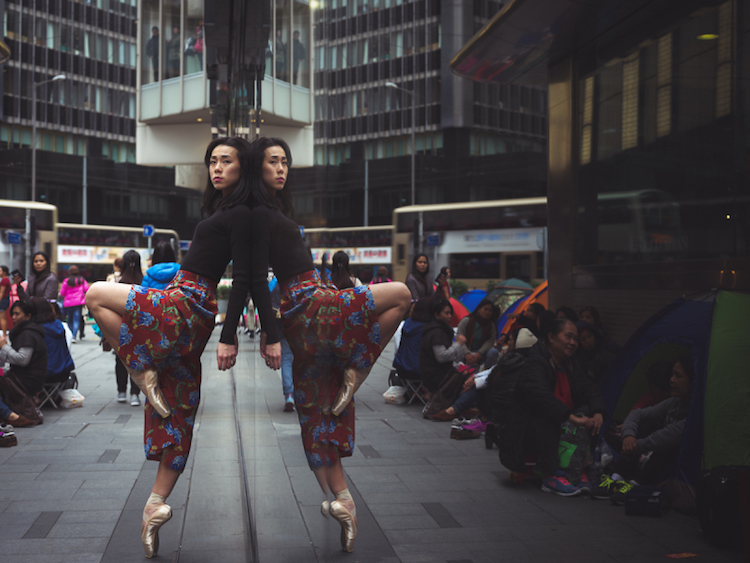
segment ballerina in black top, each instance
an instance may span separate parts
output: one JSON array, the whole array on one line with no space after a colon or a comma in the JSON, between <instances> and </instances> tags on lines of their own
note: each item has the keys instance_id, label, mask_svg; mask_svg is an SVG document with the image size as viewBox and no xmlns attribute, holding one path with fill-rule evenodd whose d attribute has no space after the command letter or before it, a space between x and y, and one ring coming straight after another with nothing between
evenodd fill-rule
<instances>
[{"instance_id":1,"label":"ballerina in black top","mask_svg":"<svg viewBox=\"0 0 750 563\"><path fill-rule=\"evenodd\" d=\"M348 490L340 458L350 456L354 447L354 403L351 399L409 309L411 295L405 284L396 282L338 290L328 282L321 279L303 242L298 225L289 217L293 214L287 181L291 157L288 145L281 139L262 138L253 142L250 179L255 207L252 212L253 238L253 279L264 279L269 263L280 281L282 320L285 334L294 354L293 373L296 406L302 430L303 445L309 464L326 496L331 490L336 500L323 502L322 513L333 516L342 526L342 549L352 551L356 534L356 514L353 500Z\"/></svg>"},{"instance_id":2,"label":"ballerina in black top","mask_svg":"<svg viewBox=\"0 0 750 563\"><path fill-rule=\"evenodd\" d=\"M225 370L234 366L237 354L236 327L249 288L269 337L265 352L270 366L277 370L280 365L281 348L274 327L275 321L270 304L270 295L266 282L257 283L250 280L250 254L251 234L250 209L244 204L249 196L249 187L244 172L248 169L250 146L243 138L217 138L208 145L205 157L209 178L201 211L209 217L198 224L190 249L172 283L165 290L150 289L137 285L96 282L87 292L86 301L100 328L135 382L147 396L144 437L147 458L160 461L155 483L143 513L142 540L147 557L156 556L158 548L158 530L171 516L171 508L164 503L185 467L190 448L193 428L200 398L201 368L200 357L213 329L216 312L216 285L232 258L234 276L227 314L217 349L218 369Z\"/></svg>"}]
</instances>

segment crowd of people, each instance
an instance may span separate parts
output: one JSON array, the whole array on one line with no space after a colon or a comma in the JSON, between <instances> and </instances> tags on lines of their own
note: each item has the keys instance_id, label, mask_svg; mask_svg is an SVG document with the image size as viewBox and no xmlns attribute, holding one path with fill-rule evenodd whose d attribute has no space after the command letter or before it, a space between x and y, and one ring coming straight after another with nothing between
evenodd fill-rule
<instances>
[{"instance_id":1,"label":"crowd of people","mask_svg":"<svg viewBox=\"0 0 750 563\"><path fill-rule=\"evenodd\" d=\"M498 447L501 462L517 482L533 474L541 478L541 490L568 497L586 493L597 499L609 498L622 505L626 494L634 485L656 485L664 480L677 459L694 376L693 363L689 355L672 362L656 361L646 369L647 393L640 397L625 420L613 421L600 389L601 380L616 360L619 346L609 338L595 307L585 307L578 312L565 305L552 312L539 303L532 303L514 317L508 334L497 335L498 309L490 299L484 299L456 326L452 305L429 275L429 258L422 254L416 256L407 283L413 295L413 308L403 325L393 367L398 377L420 384L425 417L435 421L452 421L451 438L478 438L484 433L487 448Z\"/></svg>"}]
</instances>

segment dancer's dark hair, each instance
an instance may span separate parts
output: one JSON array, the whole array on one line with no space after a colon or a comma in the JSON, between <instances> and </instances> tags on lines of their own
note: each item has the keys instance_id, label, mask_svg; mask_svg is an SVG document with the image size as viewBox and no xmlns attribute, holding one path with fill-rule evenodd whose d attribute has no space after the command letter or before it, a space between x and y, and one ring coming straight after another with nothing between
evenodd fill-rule
<instances>
[{"instance_id":1,"label":"dancer's dark hair","mask_svg":"<svg viewBox=\"0 0 750 563\"><path fill-rule=\"evenodd\" d=\"M248 176L250 157L250 143L241 137L217 137L209 143L203 160L208 171L213 151L216 147L224 145L235 149L240 163L240 176L237 186L225 198L220 191L215 189L209 176L201 205L201 216L209 216L218 210L229 208L247 201L250 195Z\"/></svg>"},{"instance_id":2,"label":"dancer's dark hair","mask_svg":"<svg viewBox=\"0 0 750 563\"><path fill-rule=\"evenodd\" d=\"M251 206L263 204L280 211L288 217L294 217L294 210L289 185L289 174L283 189L272 194L263 182L263 165L265 158L265 150L277 146L284 150L287 160L287 166L291 170L292 162L292 156L288 145L283 139L262 137L252 142L249 180L251 196L250 201Z\"/></svg>"}]
</instances>

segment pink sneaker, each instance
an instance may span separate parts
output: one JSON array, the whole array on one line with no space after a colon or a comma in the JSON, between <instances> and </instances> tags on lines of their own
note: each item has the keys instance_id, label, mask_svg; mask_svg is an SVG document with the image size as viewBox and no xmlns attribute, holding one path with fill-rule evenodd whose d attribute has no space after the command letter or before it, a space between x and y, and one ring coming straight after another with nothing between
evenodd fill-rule
<instances>
[{"instance_id":1,"label":"pink sneaker","mask_svg":"<svg viewBox=\"0 0 750 563\"><path fill-rule=\"evenodd\" d=\"M463 429L478 432L485 432L487 424L479 420L478 420L470 424L467 424L462 426Z\"/></svg>"}]
</instances>

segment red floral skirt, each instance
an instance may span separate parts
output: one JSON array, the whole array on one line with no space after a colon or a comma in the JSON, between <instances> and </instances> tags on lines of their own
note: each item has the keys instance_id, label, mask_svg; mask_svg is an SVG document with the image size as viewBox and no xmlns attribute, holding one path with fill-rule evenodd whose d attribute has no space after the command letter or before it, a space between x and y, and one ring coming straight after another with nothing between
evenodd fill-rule
<instances>
[{"instance_id":1,"label":"red floral skirt","mask_svg":"<svg viewBox=\"0 0 750 563\"><path fill-rule=\"evenodd\" d=\"M353 400L339 416L332 415L331 407L341 387L344 368L350 365L359 368L372 367L382 351L379 326L372 293L366 285L341 291L322 281L316 269L287 280L282 284L281 312L285 335L294 355L293 374L296 407L302 431L303 446L311 469L333 464L341 457L351 456L354 448L355 426L355 406Z\"/></svg>"},{"instance_id":2,"label":"red floral skirt","mask_svg":"<svg viewBox=\"0 0 750 563\"><path fill-rule=\"evenodd\" d=\"M140 370L147 366L156 366L159 373L159 385L173 413L163 420L146 400L145 410L144 446L147 459L157 460L171 468L180 471L184 469L190 449L195 418L200 399L201 369L200 357L211 334L217 309L214 282L190 272L180 270L167 288L159 290L136 285L130 291L121 324L118 355L125 365Z\"/></svg>"}]
</instances>

